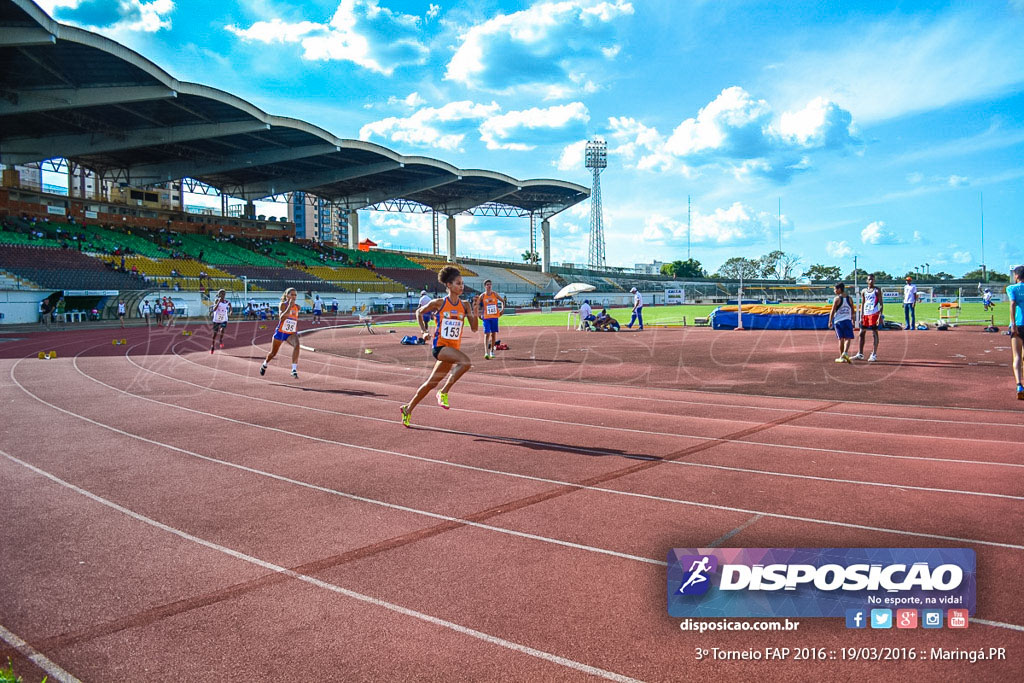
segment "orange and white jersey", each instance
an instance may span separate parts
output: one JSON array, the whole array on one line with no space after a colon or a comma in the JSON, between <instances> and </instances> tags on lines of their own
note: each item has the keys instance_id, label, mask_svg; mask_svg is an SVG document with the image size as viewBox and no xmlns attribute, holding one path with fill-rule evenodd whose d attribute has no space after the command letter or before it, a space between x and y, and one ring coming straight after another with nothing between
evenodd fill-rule
<instances>
[{"instance_id":1,"label":"orange and white jersey","mask_svg":"<svg viewBox=\"0 0 1024 683\"><path fill-rule=\"evenodd\" d=\"M481 303L482 317L485 319L492 319L497 318L501 315L502 305L501 299L498 294L492 291L491 293L483 293L481 296Z\"/></svg>"},{"instance_id":2,"label":"orange and white jersey","mask_svg":"<svg viewBox=\"0 0 1024 683\"><path fill-rule=\"evenodd\" d=\"M461 343L461 336L465 319L465 309L463 301L459 299L454 305L448 297L444 298L442 307L437 313L438 321L433 340L433 347L446 346L459 350Z\"/></svg>"},{"instance_id":3,"label":"orange and white jersey","mask_svg":"<svg viewBox=\"0 0 1024 683\"><path fill-rule=\"evenodd\" d=\"M290 308L286 312L284 317L280 320L277 331L286 334L292 334L297 332L297 328L300 309L297 304L292 304Z\"/></svg>"}]
</instances>

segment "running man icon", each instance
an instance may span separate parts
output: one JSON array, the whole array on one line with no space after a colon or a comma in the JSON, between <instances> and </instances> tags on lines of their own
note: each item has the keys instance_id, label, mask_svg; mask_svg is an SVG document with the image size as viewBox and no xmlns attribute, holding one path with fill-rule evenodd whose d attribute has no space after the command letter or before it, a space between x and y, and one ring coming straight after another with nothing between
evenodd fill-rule
<instances>
[{"instance_id":1,"label":"running man icon","mask_svg":"<svg viewBox=\"0 0 1024 683\"><path fill-rule=\"evenodd\" d=\"M689 574L678 590L679 594L687 595L696 594L702 594L706 592L709 586L703 584L707 584L709 580L707 574L714 572L717 567L717 562L714 556L704 555L694 559L688 570Z\"/></svg>"}]
</instances>

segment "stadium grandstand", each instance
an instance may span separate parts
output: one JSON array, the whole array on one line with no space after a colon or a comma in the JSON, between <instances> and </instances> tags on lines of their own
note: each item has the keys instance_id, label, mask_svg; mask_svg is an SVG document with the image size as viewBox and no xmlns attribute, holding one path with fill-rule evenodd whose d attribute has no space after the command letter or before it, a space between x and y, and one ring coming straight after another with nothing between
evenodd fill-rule
<instances>
[{"instance_id":1,"label":"stadium grandstand","mask_svg":"<svg viewBox=\"0 0 1024 683\"><path fill-rule=\"evenodd\" d=\"M59 292L92 297L104 312L119 298L133 301L173 291L191 311L204 311L211 291L223 288L242 300L255 291L271 297L287 286L338 298L343 309L360 308L386 299L402 309L415 305L420 291L437 292L436 270L451 262L461 266L469 294L480 291L487 279L517 307L547 301L562 286L579 282L594 287L594 298L604 303L627 303L631 287L650 293L649 303L663 302L665 290L685 290L685 300L724 304L737 296L738 284L719 281L686 282L614 268L595 270L550 262L550 218L590 196L586 187L556 179L519 180L495 171L460 169L432 158L404 156L381 145L338 137L307 122L270 115L230 93L175 79L146 58L99 34L57 23L30 0L0 0L0 60L4 97L0 99L0 286L10 293L3 322L34 321L39 302ZM540 224L539 265L460 258L457 251L457 224L459 215L506 216L529 225ZM434 252L408 253L359 245L359 211L425 212L433 215ZM340 219L341 232L316 240L298 233L296 223L255 215L257 199L310 197ZM822 298L822 287L772 282L748 282L743 296L762 301L808 301ZM221 196L221 209L194 213L186 209L185 190ZM66 188L43 183L43 170L65 173ZM936 286L935 297L959 295L953 282L949 291Z\"/></svg>"},{"instance_id":2,"label":"stadium grandstand","mask_svg":"<svg viewBox=\"0 0 1024 683\"><path fill-rule=\"evenodd\" d=\"M465 214L518 217L541 222L545 263L550 264L549 219L589 196L587 188L560 180L519 180L495 171L459 169L434 158L404 156L380 145L340 138L307 122L270 115L230 93L173 78L156 64L118 43L93 32L57 23L30 0L0 0L0 52L4 97L0 105L0 164L4 164L0 206L3 281L23 290L86 289L105 292L140 291L150 287L205 294L213 287L239 291L295 286L309 290L355 294L414 294L435 281L437 268L457 260L457 216ZM359 249L359 210L407 211L434 214L434 254L415 254ZM256 215L255 200L299 195L326 202L345 227L340 240L303 240L294 223ZM185 209L185 190L222 196L221 210L196 214ZM502 269L504 279L492 278L528 295L543 290L510 269ZM43 169L65 173L66 188L43 183ZM228 197L244 201L241 211L228 212Z\"/></svg>"}]
</instances>

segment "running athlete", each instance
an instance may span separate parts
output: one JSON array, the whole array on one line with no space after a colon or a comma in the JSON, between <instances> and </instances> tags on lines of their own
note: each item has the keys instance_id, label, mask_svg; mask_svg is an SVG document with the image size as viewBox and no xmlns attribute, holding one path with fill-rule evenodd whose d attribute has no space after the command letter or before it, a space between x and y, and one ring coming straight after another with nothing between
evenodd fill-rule
<instances>
[{"instance_id":1,"label":"running athlete","mask_svg":"<svg viewBox=\"0 0 1024 683\"><path fill-rule=\"evenodd\" d=\"M120 326L123 330L124 326L125 328L124 321L126 313L126 306L123 300L118 301L117 314L120 321Z\"/></svg>"},{"instance_id":2,"label":"running athlete","mask_svg":"<svg viewBox=\"0 0 1024 683\"><path fill-rule=\"evenodd\" d=\"M482 310L483 325L485 340L485 359L489 360L494 358L494 352L497 339L499 317L508 301L502 296L492 291L492 281L489 279L484 281L485 291L476 297L474 304L475 312L478 316Z\"/></svg>"},{"instance_id":3,"label":"running athlete","mask_svg":"<svg viewBox=\"0 0 1024 683\"><path fill-rule=\"evenodd\" d=\"M436 313L437 326L433 338L432 354L436 362L428 378L418 389L411 401L400 408L403 425L409 428L412 410L448 374L447 379L436 395L438 405L444 409L449 409L448 393L455 382L471 368L471 361L460 349L464 324L467 319L473 332L478 330L478 319L474 308L460 298L465 288L462 277L456 266L446 266L439 271L438 281L448 289L446 298L433 300L418 309L416 316L422 330L426 334L425 314Z\"/></svg>"},{"instance_id":4,"label":"running athlete","mask_svg":"<svg viewBox=\"0 0 1024 683\"><path fill-rule=\"evenodd\" d=\"M854 337L853 322L854 306L851 299L845 292L845 284L840 282L834 286L835 297L829 317L828 326L833 328L839 341L840 356L836 358L835 363L850 363L851 359L848 354L849 346Z\"/></svg>"},{"instance_id":5,"label":"running athlete","mask_svg":"<svg viewBox=\"0 0 1024 683\"><path fill-rule=\"evenodd\" d=\"M212 316L212 326L213 334L211 342L211 349L210 353L213 354L217 339L217 333L220 332L220 348L223 349L224 345L223 339L232 307L230 302L226 298L226 290L220 289L217 294L217 298L214 303L210 308L210 312Z\"/></svg>"},{"instance_id":6,"label":"running athlete","mask_svg":"<svg viewBox=\"0 0 1024 683\"><path fill-rule=\"evenodd\" d=\"M855 360L864 360L863 354L867 330L873 330L873 350L867 361L872 362L877 360L877 353L879 340L878 329L883 313L882 291L875 286L875 275L867 275L867 287L861 291L861 307L859 350L857 354L851 358Z\"/></svg>"},{"instance_id":7,"label":"running athlete","mask_svg":"<svg viewBox=\"0 0 1024 683\"><path fill-rule=\"evenodd\" d=\"M296 302L297 292L295 288L288 288L282 296L279 308L279 323L274 332L271 350L262 364L259 373L264 376L269 363L276 355L282 343L286 341L292 345L292 377L298 379L297 366L300 349L297 336L298 319L300 310Z\"/></svg>"}]
</instances>

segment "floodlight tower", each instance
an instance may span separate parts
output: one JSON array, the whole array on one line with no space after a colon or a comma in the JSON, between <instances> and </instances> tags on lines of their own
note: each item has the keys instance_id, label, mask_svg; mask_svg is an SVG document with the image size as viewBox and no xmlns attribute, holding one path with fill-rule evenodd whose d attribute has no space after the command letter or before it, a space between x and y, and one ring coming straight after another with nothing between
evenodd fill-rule
<instances>
[{"instance_id":1,"label":"floodlight tower","mask_svg":"<svg viewBox=\"0 0 1024 683\"><path fill-rule=\"evenodd\" d=\"M600 177L601 172L607 167L607 142L599 139L587 142L585 154L585 167L591 169L593 178L591 200L590 232L589 243L589 267L605 269L606 264Z\"/></svg>"}]
</instances>

